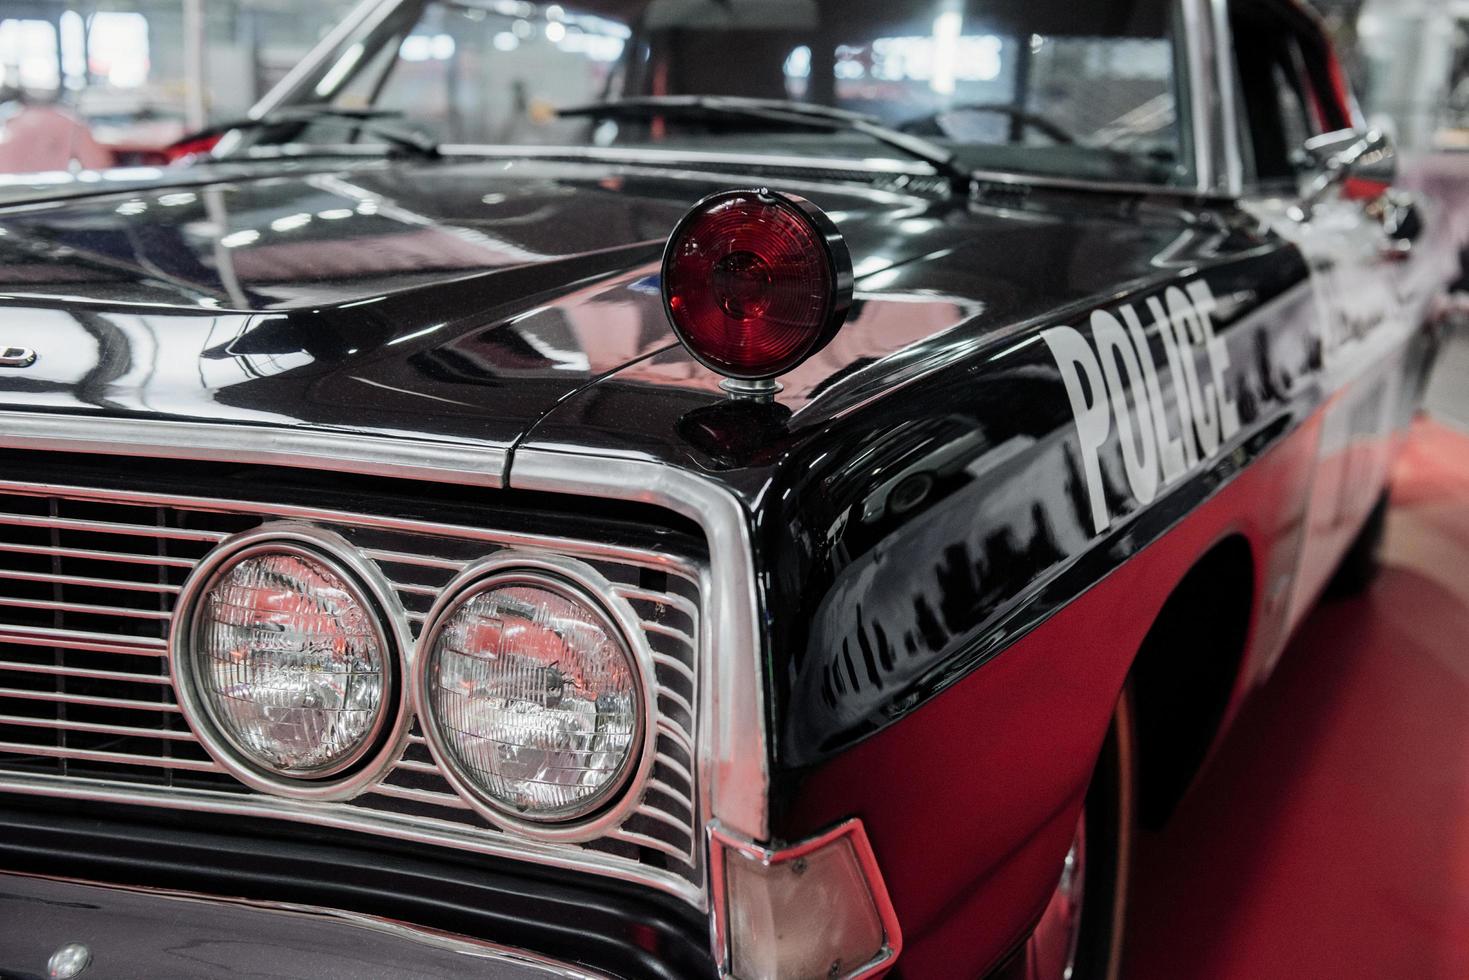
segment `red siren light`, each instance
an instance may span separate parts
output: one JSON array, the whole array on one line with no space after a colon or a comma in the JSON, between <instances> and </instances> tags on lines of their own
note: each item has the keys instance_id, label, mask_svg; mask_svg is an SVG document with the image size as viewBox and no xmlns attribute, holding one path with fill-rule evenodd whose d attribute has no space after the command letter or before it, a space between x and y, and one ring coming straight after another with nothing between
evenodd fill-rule
<instances>
[{"instance_id":1,"label":"red siren light","mask_svg":"<svg viewBox=\"0 0 1469 980\"><path fill-rule=\"evenodd\" d=\"M694 358L712 370L741 381L765 381L794 368L828 344L845 320L852 301L853 277L851 258L841 233L821 209L799 196L762 189L721 192L701 200L676 226L664 254L661 279L664 302L675 333Z\"/></svg>"}]
</instances>

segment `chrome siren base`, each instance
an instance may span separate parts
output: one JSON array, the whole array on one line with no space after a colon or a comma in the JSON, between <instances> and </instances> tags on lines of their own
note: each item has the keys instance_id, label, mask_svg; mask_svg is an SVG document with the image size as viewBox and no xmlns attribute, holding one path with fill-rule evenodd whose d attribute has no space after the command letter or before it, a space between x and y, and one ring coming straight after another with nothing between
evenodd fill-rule
<instances>
[{"instance_id":1,"label":"chrome siren base","mask_svg":"<svg viewBox=\"0 0 1469 980\"><path fill-rule=\"evenodd\" d=\"M702 588L708 572L696 558L667 552L340 510L0 479L0 791L301 822L522 860L642 883L705 907L704 868L697 827L700 793L696 780ZM592 840L574 843L527 840L471 809L437 767L414 718L384 771L351 799L328 801L289 799L244 784L212 758L187 725L171 679L167 635L181 589L197 565L224 539L279 520L308 525L339 536L382 573L403 611L408 633L415 641L443 588L465 568L499 553L519 552L573 558L594 568L620 606L630 609L653 664L654 762L625 816Z\"/></svg>"}]
</instances>

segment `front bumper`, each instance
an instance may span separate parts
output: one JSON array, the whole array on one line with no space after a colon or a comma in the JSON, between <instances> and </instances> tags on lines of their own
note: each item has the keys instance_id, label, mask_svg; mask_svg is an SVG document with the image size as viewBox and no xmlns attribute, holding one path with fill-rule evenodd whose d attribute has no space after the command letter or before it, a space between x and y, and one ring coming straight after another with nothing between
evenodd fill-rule
<instances>
[{"instance_id":1,"label":"front bumper","mask_svg":"<svg viewBox=\"0 0 1469 980\"><path fill-rule=\"evenodd\" d=\"M150 977L154 980L197 980L241 976L308 977L326 980L379 976L434 980L471 976L497 980L592 980L603 975L511 950L369 917L293 906L262 904L0 873L0 979L46 977L51 959L65 948L78 971L60 974L98 980Z\"/></svg>"},{"instance_id":2,"label":"front bumper","mask_svg":"<svg viewBox=\"0 0 1469 980\"><path fill-rule=\"evenodd\" d=\"M128 807L74 807L0 800L0 980L46 976L46 961L63 943L82 942L96 954L82 980L105 976L450 976L431 964L457 962L454 976L545 977L546 963L567 964L562 975L682 980L715 975L708 944L708 920L694 909L649 889L511 862L482 859L377 837L273 825L256 821ZM329 935L349 966L329 970L330 955L307 962L316 928ZM41 880L83 898L37 894ZM460 944L429 958L435 936ZM290 951L282 970L271 966L284 951Z\"/></svg>"}]
</instances>

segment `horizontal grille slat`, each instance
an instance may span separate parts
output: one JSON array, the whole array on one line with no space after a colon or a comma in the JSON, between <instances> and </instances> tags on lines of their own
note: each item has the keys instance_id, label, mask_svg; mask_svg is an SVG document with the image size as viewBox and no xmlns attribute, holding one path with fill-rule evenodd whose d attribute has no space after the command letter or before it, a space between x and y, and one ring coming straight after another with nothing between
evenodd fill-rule
<instances>
[{"instance_id":1,"label":"horizontal grille slat","mask_svg":"<svg viewBox=\"0 0 1469 980\"><path fill-rule=\"evenodd\" d=\"M444 569L456 572L460 571L469 564L468 562L378 549L364 549L363 553L368 557L380 562L438 569Z\"/></svg>"},{"instance_id":2,"label":"horizontal grille slat","mask_svg":"<svg viewBox=\"0 0 1469 980\"><path fill-rule=\"evenodd\" d=\"M686 796L685 791L674 788L660 780L654 778L649 780L648 785L649 789L660 792L673 799L687 809L693 810L693 801Z\"/></svg>"},{"instance_id":3,"label":"horizontal grille slat","mask_svg":"<svg viewBox=\"0 0 1469 980\"><path fill-rule=\"evenodd\" d=\"M177 594L181 586L154 582L119 580L85 576L35 572L22 572L0 569L0 580L6 580L58 585L68 585L111 590Z\"/></svg>"},{"instance_id":4,"label":"horizontal grille slat","mask_svg":"<svg viewBox=\"0 0 1469 980\"><path fill-rule=\"evenodd\" d=\"M620 828L611 832L609 836L622 841L663 853L682 860L687 856L678 846L651 836Z\"/></svg>"},{"instance_id":5,"label":"horizontal grille slat","mask_svg":"<svg viewBox=\"0 0 1469 980\"><path fill-rule=\"evenodd\" d=\"M394 580L390 580L390 583L396 591L412 595L431 597L437 597L442 591L441 587L430 586Z\"/></svg>"},{"instance_id":6,"label":"horizontal grille slat","mask_svg":"<svg viewBox=\"0 0 1469 980\"><path fill-rule=\"evenodd\" d=\"M393 769L411 772L430 773L436 774L439 771L437 766L431 763L412 761L414 760L403 759L394 764Z\"/></svg>"},{"instance_id":7,"label":"horizontal grille slat","mask_svg":"<svg viewBox=\"0 0 1469 980\"><path fill-rule=\"evenodd\" d=\"M672 593L661 593L624 585L614 585L614 592L622 597L631 601L639 601L668 606L677 610L687 617L692 618L697 616L697 611L693 603L682 597Z\"/></svg>"},{"instance_id":8,"label":"horizontal grille slat","mask_svg":"<svg viewBox=\"0 0 1469 980\"><path fill-rule=\"evenodd\" d=\"M0 606L15 608L23 608L50 611L70 612L101 616L116 616L127 618L148 619L165 621L171 618L171 613L167 611L89 604L37 599L22 599L0 596Z\"/></svg>"},{"instance_id":9,"label":"horizontal grille slat","mask_svg":"<svg viewBox=\"0 0 1469 980\"><path fill-rule=\"evenodd\" d=\"M178 706L174 704L140 701L133 699L52 691L39 691L11 688L0 688L0 699L8 699L56 702L62 704L138 711L180 713Z\"/></svg>"},{"instance_id":10,"label":"horizontal grille slat","mask_svg":"<svg viewBox=\"0 0 1469 980\"><path fill-rule=\"evenodd\" d=\"M164 640L145 637L130 637L66 629L39 627L20 627L0 626L0 644L9 644L46 647L156 657L165 656L166 644Z\"/></svg>"},{"instance_id":11,"label":"horizontal grille slat","mask_svg":"<svg viewBox=\"0 0 1469 980\"><path fill-rule=\"evenodd\" d=\"M694 781L691 771L676 759L667 754L662 754L657 760L660 765L668 767L678 776L682 779L685 785L692 786Z\"/></svg>"},{"instance_id":12,"label":"horizontal grille slat","mask_svg":"<svg viewBox=\"0 0 1469 980\"><path fill-rule=\"evenodd\" d=\"M650 805L644 804L638 808L637 812L641 815L657 821L682 832L687 822Z\"/></svg>"},{"instance_id":13,"label":"horizontal grille slat","mask_svg":"<svg viewBox=\"0 0 1469 980\"><path fill-rule=\"evenodd\" d=\"M164 566L172 568L189 569L196 564L195 560L155 555L149 555L57 546L5 543L0 545L0 554L9 553L49 557L83 559L116 563Z\"/></svg>"},{"instance_id":14,"label":"horizontal grille slat","mask_svg":"<svg viewBox=\"0 0 1469 980\"><path fill-rule=\"evenodd\" d=\"M693 645L692 637L677 629L658 622L643 621L642 625L646 631L668 637L689 646Z\"/></svg>"},{"instance_id":15,"label":"horizontal grille slat","mask_svg":"<svg viewBox=\"0 0 1469 980\"><path fill-rule=\"evenodd\" d=\"M69 720L61 721L51 718L38 718L13 715L0 715L0 726L7 726L54 729L104 735L178 741L193 741L196 737L188 730L153 729L126 725L106 724Z\"/></svg>"},{"instance_id":16,"label":"horizontal grille slat","mask_svg":"<svg viewBox=\"0 0 1469 980\"><path fill-rule=\"evenodd\" d=\"M0 661L0 672L32 673L71 678L114 681L129 683L170 684L170 679L166 676L150 675L108 670L63 666L47 663L31 663L7 661Z\"/></svg>"},{"instance_id":17,"label":"horizontal grille slat","mask_svg":"<svg viewBox=\"0 0 1469 980\"><path fill-rule=\"evenodd\" d=\"M492 518L455 523L333 509L0 479L0 789L86 798L87 788L186 809L290 819L420 839L437 845L497 853L628 877L701 903L703 873L694 775L701 564L662 548L640 548L496 530ZM571 557L592 565L631 608L656 672L649 680L659 708L652 773L623 822L596 839L574 844L530 843L481 816L447 782L412 717L401 753L383 776L350 801L307 803L261 793L241 783L210 758L184 720L172 687L167 640L175 604L190 573L218 542L273 521L303 521L339 536L382 570L416 641L427 612L447 584L464 569L507 548Z\"/></svg>"},{"instance_id":18,"label":"horizontal grille slat","mask_svg":"<svg viewBox=\"0 0 1469 980\"><path fill-rule=\"evenodd\" d=\"M652 657L655 665L667 668L676 672L691 684L694 680L693 668L687 664L671 656L654 651Z\"/></svg>"},{"instance_id":19,"label":"horizontal grille slat","mask_svg":"<svg viewBox=\"0 0 1469 980\"><path fill-rule=\"evenodd\" d=\"M30 516L0 513L0 525L86 532L92 533L173 540L216 543L227 537L226 533L124 524L100 521Z\"/></svg>"},{"instance_id":20,"label":"horizontal grille slat","mask_svg":"<svg viewBox=\"0 0 1469 980\"><path fill-rule=\"evenodd\" d=\"M169 768L205 772L220 772L219 767L211 761L139 755L118 752L63 748L53 746L6 742L0 742L0 754L34 755L61 759L122 765Z\"/></svg>"},{"instance_id":21,"label":"horizontal grille slat","mask_svg":"<svg viewBox=\"0 0 1469 980\"><path fill-rule=\"evenodd\" d=\"M388 783L379 783L370 790L371 794L385 796L454 809L469 810L469 805L455 793L448 793L420 790Z\"/></svg>"},{"instance_id":22,"label":"horizontal grille slat","mask_svg":"<svg viewBox=\"0 0 1469 980\"><path fill-rule=\"evenodd\" d=\"M681 748L692 757L694 753L694 748L691 736L669 719L665 718L658 719L658 731L660 735L671 738Z\"/></svg>"}]
</instances>

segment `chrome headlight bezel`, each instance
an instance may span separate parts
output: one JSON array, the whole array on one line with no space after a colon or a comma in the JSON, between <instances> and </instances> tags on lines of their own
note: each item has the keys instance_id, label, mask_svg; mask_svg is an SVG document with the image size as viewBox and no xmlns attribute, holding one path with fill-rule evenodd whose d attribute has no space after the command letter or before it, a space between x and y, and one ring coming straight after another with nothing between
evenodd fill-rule
<instances>
[{"instance_id":1,"label":"chrome headlight bezel","mask_svg":"<svg viewBox=\"0 0 1469 980\"><path fill-rule=\"evenodd\" d=\"M314 801L337 801L355 798L385 776L403 752L411 719L406 660L412 645L405 612L382 572L339 535L313 526L293 523L272 523L226 538L199 562L183 585L176 603L168 640L171 677L177 700L186 722L211 758L236 779L255 790L279 796ZM202 689L198 654L199 605L228 571L242 560L268 553L295 555L322 564L343 582L352 598L364 607L383 651L386 688L376 719L354 752L329 768L300 773L275 772L259 765L228 727L219 720L212 702Z\"/></svg>"},{"instance_id":2,"label":"chrome headlight bezel","mask_svg":"<svg viewBox=\"0 0 1469 980\"><path fill-rule=\"evenodd\" d=\"M549 842L576 843L598 839L623 822L638 808L656 758L657 712L653 658L633 609L596 570L581 562L558 556L506 551L471 564L446 586L428 615L415 652L411 675L413 700L423 736L442 774L471 808L495 825L530 839ZM638 716L633 746L616 777L576 810L541 819L504 805L483 789L466 773L455 752L447 745L435 716L429 684L435 645L443 628L462 604L491 589L520 583L546 589L583 603L606 619L627 655L637 693Z\"/></svg>"}]
</instances>

